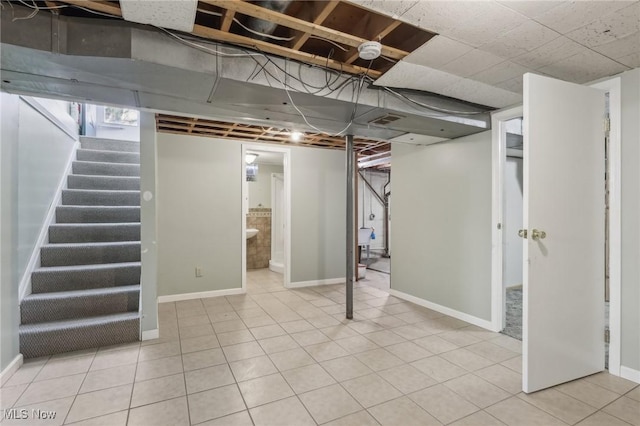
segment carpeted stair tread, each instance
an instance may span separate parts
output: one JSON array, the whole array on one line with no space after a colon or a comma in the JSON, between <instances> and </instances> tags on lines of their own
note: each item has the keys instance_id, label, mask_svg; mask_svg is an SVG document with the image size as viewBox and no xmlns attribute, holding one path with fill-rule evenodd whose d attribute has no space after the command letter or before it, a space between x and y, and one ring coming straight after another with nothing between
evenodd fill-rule
<instances>
[{"instance_id":1,"label":"carpeted stair tread","mask_svg":"<svg viewBox=\"0 0 640 426\"><path fill-rule=\"evenodd\" d=\"M77 149L77 160L82 161L117 163L123 163L140 164L140 154L135 152L116 151L87 149Z\"/></svg>"},{"instance_id":2,"label":"carpeted stair tread","mask_svg":"<svg viewBox=\"0 0 640 426\"><path fill-rule=\"evenodd\" d=\"M141 227L140 223L132 222L125 222L123 223L70 223L54 224L49 227L49 243L67 243L98 242L135 241L140 241L140 235Z\"/></svg>"},{"instance_id":3,"label":"carpeted stair tread","mask_svg":"<svg viewBox=\"0 0 640 426\"><path fill-rule=\"evenodd\" d=\"M78 319L66 320L23 325L19 326L20 344L20 351L25 358L30 358L102 346L106 346L130 342L139 341L139 325L140 321L138 311Z\"/></svg>"},{"instance_id":4,"label":"carpeted stair tread","mask_svg":"<svg viewBox=\"0 0 640 426\"><path fill-rule=\"evenodd\" d=\"M107 176L91 175L73 174L68 176L67 183L69 189L81 189L116 190L140 190L140 178L136 176Z\"/></svg>"},{"instance_id":5,"label":"carpeted stair tread","mask_svg":"<svg viewBox=\"0 0 640 426\"><path fill-rule=\"evenodd\" d=\"M80 137L81 145L81 149L99 150L140 153L140 146L139 142L106 139L86 137Z\"/></svg>"},{"instance_id":6,"label":"carpeted stair tread","mask_svg":"<svg viewBox=\"0 0 640 426\"><path fill-rule=\"evenodd\" d=\"M105 223L140 222L140 206L60 206L56 208L56 223Z\"/></svg>"},{"instance_id":7,"label":"carpeted stair tread","mask_svg":"<svg viewBox=\"0 0 640 426\"><path fill-rule=\"evenodd\" d=\"M132 190L98 190L76 189L66 189L62 191L62 205L78 205L101 206L140 206L140 191Z\"/></svg>"},{"instance_id":8,"label":"carpeted stair tread","mask_svg":"<svg viewBox=\"0 0 640 426\"><path fill-rule=\"evenodd\" d=\"M88 243L74 243L44 244L41 248L41 265L45 267L52 266L77 265L81 265L103 263L111 263L134 262L140 261L141 257L140 248L142 243L138 242L110 242Z\"/></svg>"},{"instance_id":9,"label":"carpeted stair tread","mask_svg":"<svg viewBox=\"0 0 640 426\"><path fill-rule=\"evenodd\" d=\"M53 292L112 287L137 284L140 280L141 262L125 262L119 263L72 265L37 268L31 275L32 293L48 293Z\"/></svg>"},{"instance_id":10,"label":"carpeted stair tread","mask_svg":"<svg viewBox=\"0 0 640 426\"><path fill-rule=\"evenodd\" d=\"M110 163L104 162L78 161L72 161L72 173L76 174L110 176L140 176L140 168L139 164Z\"/></svg>"},{"instance_id":11,"label":"carpeted stair tread","mask_svg":"<svg viewBox=\"0 0 640 426\"><path fill-rule=\"evenodd\" d=\"M77 290L32 294L23 299L21 307L21 323L25 324L47 322L101 315L107 315L122 312L137 312L139 307L139 285L122 286L81 290Z\"/></svg>"}]
</instances>

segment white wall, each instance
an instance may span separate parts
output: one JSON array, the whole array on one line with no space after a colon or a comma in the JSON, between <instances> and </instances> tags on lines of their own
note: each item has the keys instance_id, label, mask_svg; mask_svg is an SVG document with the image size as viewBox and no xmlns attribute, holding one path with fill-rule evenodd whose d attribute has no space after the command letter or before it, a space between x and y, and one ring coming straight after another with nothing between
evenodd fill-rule
<instances>
[{"instance_id":1,"label":"white wall","mask_svg":"<svg viewBox=\"0 0 640 426\"><path fill-rule=\"evenodd\" d=\"M157 206L158 228L158 296L237 288L241 288L241 224L243 219L241 209L241 144L234 141L158 133L157 138ZM202 267L203 277L195 278L195 266Z\"/></svg>"},{"instance_id":2,"label":"white wall","mask_svg":"<svg viewBox=\"0 0 640 426\"><path fill-rule=\"evenodd\" d=\"M491 206L492 194L491 131L478 134L424 147L399 144L392 145L393 167L393 231L391 235L391 288L410 295L489 322L491 315Z\"/></svg>"},{"instance_id":3,"label":"white wall","mask_svg":"<svg viewBox=\"0 0 640 426\"><path fill-rule=\"evenodd\" d=\"M283 173L283 165L266 164L258 163L258 171L257 180L252 182L248 182L249 194L249 208L255 208L259 207L266 208L271 208L271 173Z\"/></svg>"},{"instance_id":4,"label":"white wall","mask_svg":"<svg viewBox=\"0 0 640 426\"><path fill-rule=\"evenodd\" d=\"M245 219L241 209L241 187L243 183L241 145L238 141L158 133L157 138L158 167L157 172L158 249L158 296L237 288L241 288L241 221ZM345 277L345 216L346 194L344 152L302 147L291 147L291 217L291 282L302 282L341 278ZM203 278L195 278L195 266L203 267Z\"/></svg>"},{"instance_id":5,"label":"white wall","mask_svg":"<svg viewBox=\"0 0 640 426\"><path fill-rule=\"evenodd\" d=\"M364 182L360 176L358 176L358 228L363 227L375 228L376 239L371 241L370 249L384 249L384 231L383 227L384 221L384 207ZM388 182L388 173L365 170L364 173L366 178L376 191L382 196L384 195L384 185ZM369 219L371 212L376 216L373 220ZM387 190L389 191L392 185L388 185Z\"/></svg>"},{"instance_id":6,"label":"white wall","mask_svg":"<svg viewBox=\"0 0 640 426\"><path fill-rule=\"evenodd\" d=\"M504 230L503 234L505 239L504 246L504 272L503 285L507 287L522 285L523 281L523 240L518 235L518 231L522 229L523 221L523 162L522 158L507 157L505 164L504 175L505 205Z\"/></svg>"},{"instance_id":7,"label":"white wall","mask_svg":"<svg viewBox=\"0 0 640 426\"><path fill-rule=\"evenodd\" d=\"M640 68L621 74L622 114L621 151L622 164L621 169L621 198L622 208L621 215L622 237L621 316L621 365L638 371L640 376L640 216Z\"/></svg>"},{"instance_id":8,"label":"white wall","mask_svg":"<svg viewBox=\"0 0 640 426\"><path fill-rule=\"evenodd\" d=\"M141 202L141 248L142 252L141 287L141 310L142 314L141 329L143 333L158 329L157 297L158 269L157 224L157 193L156 186L157 178L156 174L157 168L157 148L155 118L155 114L150 112L142 112L140 118L140 154L141 160L140 181L142 197Z\"/></svg>"},{"instance_id":9,"label":"white wall","mask_svg":"<svg viewBox=\"0 0 640 426\"><path fill-rule=\"evenodd\" d=\"M19 285L30 258L35 249L39 235L50 207L56 196L58 186L65 176L66 168L77 139L77 129L72 118L67 113L67 102L41 100L2 93L0 106L2 141L0 148L0 227L2 234L0 249L0 370L5 368L19 352L18 332L19 320Z\"/></svg>"},{"instance_id":10,"label":"white wall","mask_svg":"<svg viewBox=\"0 0 640 426\"><path fill-rule=\"evenodd\" d=\"M291 256L292 260L291 271L291 282L297 282L336 279L345 277L346 263L346 185L345 156L343 151L297 147L291 147L291 154L292 219L291 230Z\"/></svg>"}]
</instances>

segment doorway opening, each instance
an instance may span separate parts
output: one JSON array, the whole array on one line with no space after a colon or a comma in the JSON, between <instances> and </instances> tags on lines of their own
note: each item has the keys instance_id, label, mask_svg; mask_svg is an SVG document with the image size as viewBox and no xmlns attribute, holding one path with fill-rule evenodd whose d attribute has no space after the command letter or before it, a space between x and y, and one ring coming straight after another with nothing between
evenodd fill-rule
<instances>
[{"instance_id":1,"label":"doorway opening","mask_svg":"<svg viewBox=\"0 0 640 426\"><path fill-rule=\"evenodd\" d=\"M290 281L289 241L290 205L290 184L289 149L259 145L243 145L242 154L243 180L242 184L243 196L243 286L245 290L247 281L265 286L287 287Z\"/></svg>"},{"instance_id":2,"label":"doorway opening","mask_svg":"<svg viewBox=\"0 0 640 426\"><path fill-rule=\"evenodd\" d=\"M387 292L390 290L391 258L390 246L391 218L390 210L391 198L391 172L389 166L382 169L374 168L363 168L358 170L357 190L356 190L358 230L357 235L358 252L356 253L358 265L358 281L364 285L368 285Z\"/></svg>"},{"instance_id":3,"label":"doorway opening","mask_svg":"<svg viewBox=\"0 0 640 426\"><path fill-rule=\"evenodd\" d=\"M522 342L522 313L523 291L523 243L519 234L523 228L523 147L522 116L505 121L505 135L506 141L503 194L504 198L504 218L503 222L504 236L503 267L504 313L504 324L501 332Z\"/></svg>"},{"instance_id":4,"label":"doorway opening","mask_svg":"<svg viewBox=\"0 0 640 426\"><path fill-rule=\"evenodd\" d=\"M620 166L621 161L620 138L620 82L617 77L591 86L606 92L604 130L602 142L605 148L603 162L606 173L603 181L605 198L603 205L606 206L603 225L605 230L605 246L603 252L604 274L602 278L602 300L604 304L604 317L605 330L602 330L602 346L605 362L604 366L612 375L620 375L620 263L621 235L620 212L621 207ZM521 224L512 215L517 209L519 194L509 190L509 178L513 184L514 174L518 171L517 163L522 162L525 156L515 151L513 131L509 121L520 120L523 115L523 107L519 107L496 112L492 116L493 141L493 243L492 266L492 330L509 332L509 319L517 317L520 313L509 312L510 296L513 280L508 266L510 256L519 256L509 240L523 227L512 227Z\"/></svg>"}]
</instances>

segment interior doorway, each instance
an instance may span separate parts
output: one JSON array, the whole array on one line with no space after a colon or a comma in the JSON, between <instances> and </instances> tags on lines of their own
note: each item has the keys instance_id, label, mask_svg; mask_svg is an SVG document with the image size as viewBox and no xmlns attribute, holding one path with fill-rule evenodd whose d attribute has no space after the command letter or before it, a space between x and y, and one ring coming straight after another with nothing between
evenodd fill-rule
<instances>
[{"instance_id":1,"label":"interior doorway","mask_svg":"<svg viewBox=\"0 0 640 426\"><path fill-rule=\"evenodd\" d=\"M269 285L289 286L290 281L290 222L291 218L290 195L290 149L263 145L243 144L242 153L243 179L242 183L243 201L242 243L243 286L246 290L247 279L269 276Z\"/></svg>"},{"instance_id":2,"label":"interior doorway","mask_svg":"<svg viewBox=\"0 0 640 426\"><path fill-rule=\"evenodd\" d=\"M619 79L613 79L591 86L607 92L606 101L607 111L604 128L608 133L603 132L602 143L606 153L602 159L606 175L602 183L607 193L603 204L607 205L606 218L602 223L606 237L606 248L603 252L602 262L606 267L602 277L601 300L608 307L604 310L605 320L609 331L606 337L603 329L601 334L602 350L606 351L605 338L609 337L607 366L611 374L620 375L620 292L620 139L619 135L620 117L620 102ZM493 136L493 194L494 218L492 269L493 280L492 289L492 324L494 331L503 331L509 322L508 295L515 274L511 274L508 265L510 255L518 256L509 243L510 237L505 233L513 234L512 224L519 222L511 216L519 194L514 194L509 189L509 179L513 179L513 174L524 155L514 151L511 121L520 120L523 115L523 107L519 107L494 113L492 122Z\"/></svg>"}]
</instances>

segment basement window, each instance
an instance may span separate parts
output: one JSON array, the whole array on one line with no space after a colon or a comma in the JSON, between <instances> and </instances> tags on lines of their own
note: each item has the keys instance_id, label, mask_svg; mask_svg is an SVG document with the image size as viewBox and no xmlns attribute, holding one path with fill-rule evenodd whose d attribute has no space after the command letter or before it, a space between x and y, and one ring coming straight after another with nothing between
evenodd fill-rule
<instances>
[{"instance_id":1,"label":"basement window","mask_svg":"<svg viewBox=\"0 0 640 426\"><path fill-rule=\"evenodd\" d=\"M113 107L104 107L104 122L108 124L124 125L131 126L139 126L139 112L133 109Z\"/></svg>"}]
</instances>

